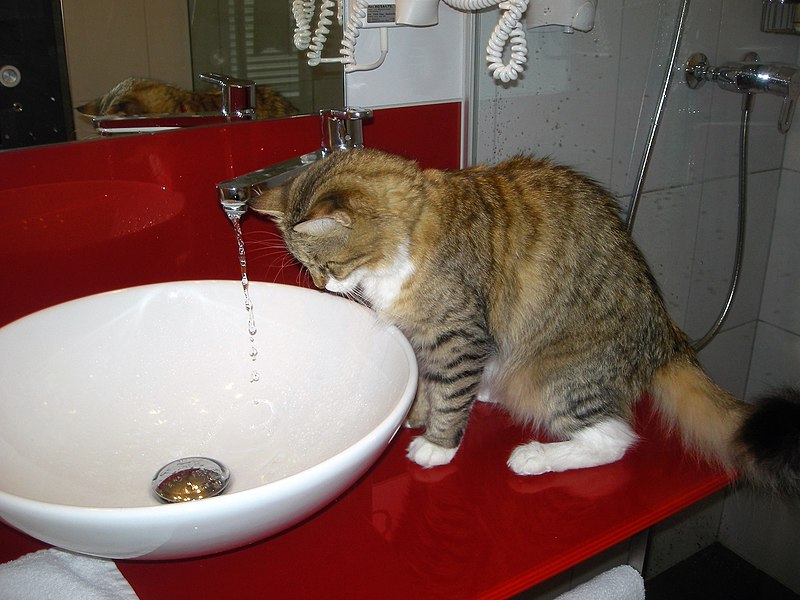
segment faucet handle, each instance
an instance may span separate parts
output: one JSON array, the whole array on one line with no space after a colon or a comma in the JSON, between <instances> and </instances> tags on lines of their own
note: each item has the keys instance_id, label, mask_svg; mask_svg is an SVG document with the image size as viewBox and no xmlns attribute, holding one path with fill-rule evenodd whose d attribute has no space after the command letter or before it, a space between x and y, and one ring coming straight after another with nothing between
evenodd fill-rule
<instances>
[{"instance_id":1,"label":"faucet handle","mask_svg":"<svg viewBox=\"0 0 800 600\"><path fill-rule=\"evenodd\" d=\"M718 67L710 67L706 56L701 53L692 54L685 64L685 77L687 85L692 89L697 89L706 81L714 81L721 89L746 94L764 93L784 97L777 127L781 133L787 133L791 125L797 101L800 96L800 66L776 63L762 65L757 54L753 52L746 55L743 62L726 63Z\"/></svg>"},{"instance_id":2,"label":"faucet handle","mask_svg":"<svg viewBox=\"0 0 800 600\"><path fill-rule=\"evenodd\" d=\"M371 118L373 114L372 109L355 107L344 107L346 108L325 109L320 111L322 136L321 146L324 155L331 152L363 147L362 121Z\"/></svg>"},{"instance_id":3,"label":"faucet handle","mask_svg":"<svg viewBox=\"0 0 800 600\"><path fill-rule=\"evenodd\" d=\"M218 73L201 73L199 76L201 80L216 84L221 88L222 96L221 111L223 115L240 119L251 119L255 118L256 93L254 80L241 79Z\"/></svg>"}]
</instances>

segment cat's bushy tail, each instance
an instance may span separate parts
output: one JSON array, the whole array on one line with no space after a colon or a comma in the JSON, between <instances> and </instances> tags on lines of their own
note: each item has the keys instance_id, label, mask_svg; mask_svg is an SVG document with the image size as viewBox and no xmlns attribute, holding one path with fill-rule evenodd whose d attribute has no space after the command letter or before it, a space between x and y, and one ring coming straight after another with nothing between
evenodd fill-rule
<instances>
[{"instance_id":1,"label":"cat's bushy tail","mask_svg":"<svg viewBox=\"0 0 800 600\"><path fill-rule=\"evenodd\" d=\"M788 388L764 397L752 404L742 402L715 384L690 356L680 356L657 370L649 390L658 410L670 425L680 432L686 444L708 458L750 482L792 495L800 495L800 392Z\"/></svg>"}]
</instances>

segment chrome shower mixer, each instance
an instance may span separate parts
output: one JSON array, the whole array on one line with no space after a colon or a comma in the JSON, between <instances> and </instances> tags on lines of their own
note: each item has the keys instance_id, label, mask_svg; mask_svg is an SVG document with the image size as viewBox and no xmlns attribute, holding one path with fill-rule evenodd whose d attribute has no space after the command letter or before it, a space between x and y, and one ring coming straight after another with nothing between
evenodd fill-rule
<instances>
[{"instance_id":1,"label":"chrome shower mixer","mask_svg":"<svg viewBox=\"0 0 800 600\"><path fill-rule=\"evenodd\" d=\"M700 52L691 55L685 64L685 78L688 86L693 89L699 88L707 81L713 81L724 90L747 94L764 93L784 97L778 123L778 130L784 134L789 131L797 99L800 94L800 68L796 65L773 63L760 63L757 53L749 53L742 62L727 63L717 67L710 66L707 57Z\"/></svg>"}]
</instances>

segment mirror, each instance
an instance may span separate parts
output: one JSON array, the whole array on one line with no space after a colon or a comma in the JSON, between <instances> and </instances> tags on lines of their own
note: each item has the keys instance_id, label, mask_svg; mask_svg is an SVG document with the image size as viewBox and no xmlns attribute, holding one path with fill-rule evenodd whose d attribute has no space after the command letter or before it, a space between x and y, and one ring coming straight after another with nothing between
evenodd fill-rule
<instances>
[{"instance_id":1,"label":"mirror","mask_svg":"<svg viewBox=\"0 0 800 600\"><path fill-rule=\"evenodd\" d=\"M289 113L304 114L344 104L343 70L340 64L324 64L314 68L307 66L305 53L294 49L291 0L60 0L4 0L0 16L0 29L18 34L0 36L0 134L3 149L45 143L96 138L91 121L73 108L91 103L131 77L153 80L164 86L162 95L171 96L175 90L200 98L214 96L214 86L199 79L200 72L215 72L254 81L261 87L275 92L267 96L283 98L293 110L267 116L272 119ZM326 54L337 56L341 30L334 21ZM193 112L192 105L175 101L175 112ZM29 41L33 28L37 28L34 41ZM52 63L46 70L40 65L48 61Z\"/></svg>"}]
</instances>

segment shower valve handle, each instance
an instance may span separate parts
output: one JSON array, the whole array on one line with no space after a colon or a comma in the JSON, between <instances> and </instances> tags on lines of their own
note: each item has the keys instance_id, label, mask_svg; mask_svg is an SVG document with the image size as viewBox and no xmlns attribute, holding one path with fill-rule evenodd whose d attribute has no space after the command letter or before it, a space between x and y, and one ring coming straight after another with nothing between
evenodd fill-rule
<instances>
[{"instance_id":1,"label":"shower valve handle","mask_svg":"<svg viewBox=\"0 0 800 600\"><path fill-rule=\"evenodd\" d=\"M781 133L787 133L790 128L797 98L800 94L800 68L794 65L782 64L763 64L758 62L758 56L754 53L747 54L744 62L727 63L718 67L710 67L706 56L700 53L692 55L685 64L685 73L686 81L690 88L695 89L707 81L714 81L723 90L742 93L764 93L783 97L783 102L779 118L778 127Z\"/></svg>"}]
</instances>

